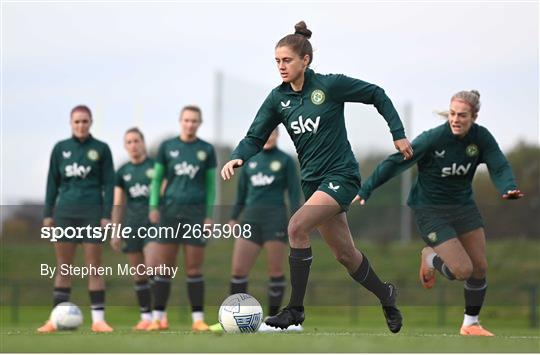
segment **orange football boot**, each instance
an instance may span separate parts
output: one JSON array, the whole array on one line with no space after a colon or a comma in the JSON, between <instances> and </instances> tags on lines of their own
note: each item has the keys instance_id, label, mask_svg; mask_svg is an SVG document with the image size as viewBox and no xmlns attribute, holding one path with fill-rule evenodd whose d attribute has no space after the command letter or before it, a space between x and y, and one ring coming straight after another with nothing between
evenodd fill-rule
<instances>
[{"instance_id":1,"label":"orange football boot","mask_svg":"<svg viewBox=\"0 0 540 355\"><path fill-rule=\"evenodd\" d=\"M210 331L209 330L209 326L202 320L197 320L199 321L195 321L192 325L192 330L198 332Z\"/></svg>"},{"instance_id":2,"label":"orange football boot","mask_svg":"<svg viewBox=\"0 0 540 355\"><path fill-rule=\"evenodd\" d=\"M91 330L94 332L112 332L113 330L113 328L108 325L105 321L97 321L92 324Z\"/></svg>"},{"instance_id":3,"label":"orange football boot","mask_svg":"<svg viewBox=\"0 0 540 355\"><path fill-rule=\"evenodd\" d=\"M462 326L460 330L460 334L464 336L494 336L494 334L483 328L479 323L477 323L467 326Z\"/></svg>"},{"instance_id":4,"label":"orange football boot","mask_svg":"<svg viewBox=\"0 0 540 355\"><path fill-rule=\"evenodd\" d=\"M47 322L36 330L40 333L51 333L56 331L56 329L54 325L51 320L47 320Z\"/></svg>"},{"instance_id":5,"label":"orange football boot","mask_svg":"<svg viewBox=\"0 0 540 355\"><path fill-rule=\"evenodd\" d=\"M135 330L146 330L149 326L151 322L152 321L146 320L141 320L132 328Z\"/></svg>"}]
</instances>

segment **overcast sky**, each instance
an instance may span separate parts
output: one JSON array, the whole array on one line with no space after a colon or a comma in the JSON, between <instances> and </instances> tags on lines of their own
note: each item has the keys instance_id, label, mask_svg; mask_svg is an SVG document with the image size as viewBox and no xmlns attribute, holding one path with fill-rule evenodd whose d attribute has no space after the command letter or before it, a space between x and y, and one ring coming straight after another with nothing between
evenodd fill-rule
<instances>
[{"instance_id":1,"label":"overcast sky","mask_svg":"<svg viewBox=\"0 0 540 355\"><path fill-rule=\"evenodd\" d=\"M452 94L463 89L480 90L482 106L478 122L490 129L504 150L511 149L519 139L538 144L539 129L538 2L477 3L471 2L283 2L241 2L93 3L37 3L3 2L2 7L2 203L15 203L23 199L43 200L49 156L54 143L69 136L69 110L81 102L91 107L96 115L92 134L110 145L117 165L127 159L122 144L123 131L134 125L140 126L152 146L164 137L178 132L178 112L186 103L202 106L205 121L200 131L200 137L214 143L217 138L214 124L215 72L220 69L224 74L223 113L224 121L221 136L224 143L235 145L244 135L258 108L270 90L280 83L274 60L274 45L283 36L292 32L296 21L304 20L313 32L312 43L315 49L313 70L323 73L342 73L382 86L401 113L408 102L412 107L411 125L406 134L411 138L443 121L432 113L447 108ZM373 107L349 103L346 110L350 141L357 155L364 156L374 151L391 152L394 146L385 123ZM279 144L286 150L293 151L289 137L283 134Z\"/></svg>"}]
</instances>

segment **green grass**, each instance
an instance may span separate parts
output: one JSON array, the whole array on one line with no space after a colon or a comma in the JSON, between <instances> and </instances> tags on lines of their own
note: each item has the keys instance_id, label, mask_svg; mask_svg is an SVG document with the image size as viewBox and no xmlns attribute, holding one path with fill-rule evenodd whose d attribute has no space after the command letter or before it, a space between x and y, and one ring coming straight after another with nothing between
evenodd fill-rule
<instances>
[{"instance_id":1,"label":"green grass","mask_svg":"<svg viewBox=\"0 0 540 355\"><path fill-rule=\"evenodd\" d=\"M511 241L489 241L487 250L489 264L488 277L489 287L488 302L493 305L519 305L526 306L529 301L529 286L540 284L540 242L516 239ZM400 303L410 305L433 305L439 303L442 296L451 305L462 305L462 284L448 281L441 279L435 290L428 292L419 287L418 276L419 254L422 244L418 242L404 245L398 243L380 244L365 243L360 239L357 244L366 254L380 277L393 282L400 288ZM0 304L8 305L16 300L21 305L50 305L50 299L43 296L43 291L51 289L52 280L39 275L40 263L55 264L53 246L44 241L28 244L22 244L14 242L4 242L0 251ZM351 280L342 266L337 263L327 246L318 238L313 238L312 245L314 256L307 297L308 304L320 306L372 305L373 298L366 295L362 289ZM218 240L208 244L204 273L206 284L206 302L210 305L219 305L228 291L230 263L233 243L229 240ZM115 276L106 277L108 290L107 297L108 305L127 306L134 304L131 278ZM249 291L258 299L265 299L267 280L264 251L258 259L250 277ZM173 284L171 305L186 305L186 296L183 267L183 256L179 254L179 274ZM74 278L72 298L78 305L87 303L86 279ZM103 258L104 264L116 267L117 263L127 263L124 254L112 252L107 245ZM78 250L76 265L82 265L82 251Z\"/></svg>"},{"instance_id":2,"label":"green grass","mask_svg":"<svg viewBox=\"0 0 540 355\"><path fill-rule=\"evenodd\" d=\"M530 285L538 285L540 272L540 243L517 239L511 241L488 241L489 272L489 289L485 306L481 315L483 325L496 334L495 338L466 338L458 335L463 309L463 286L458 282L448 282L440 277L434 290L428 291L422 289L417 280L418 254L422 244L401 245L394 243L384 245L356 243L366 252L378 273L384 278L396 282L400 291L399 301L405 318L404 327L399 334L393 335L387 329L375 298L353 282L320 239L314 239L312 245L315 256L306 298L308 307L304 333L298 334L194 334L189 331L190 319L186 303L187 296L183 273L173 284L169 313L171 330L154 334L136 333L130 330L138 317L130 278L107 277L107 319L115 329L114 334L94 334L89 331L88 295L86 289L86 280L74 279L72 301L80 305L85 317L85 324L77 331L52 334L38 334L34 331L49 316L52 281L39 276L39 263L54 262L52 246L43 243L29 244L3 243L0 252L0 351L5 352L363 352L540 352L540 330L529 328ZM227 294L232 242L216 241L208 246L205 266L206 290L206 317L209 324L217 320L217 306ZM264 253L257 262L250 278L250 292L264 304L267 278ZM104 259L108 265L125 262L125 257L106 248ZM80 250L77 264L81 265Z\"/></svg>"},{"instance_id":3,"label":"green grass","mask_svg":"<svg viewBox=\"0 0 540 355\"><path fill-rule=\"evenodd\" d=\"M357 321L353 324L344 307L332 308L309 308L304 333L224 334L196 334L189 331L189 322L185 313L182 317L179 309L169 310L171 330L157 333L141 333L130 330L130 326L137 318L136 310L113 307L108 312L108 320L116 328L113 334L94 334L89 331L88 320L79 330L52 334L36 334L35 329L43 319L43 310L24 308L19 326L2 326L0 348L2 352L268 352L274 353L279 352L540 352L540 337L538 330L516 327L503 319L491 320L485 324L498 335L493 338L475 338L461 337L457 333L461 318L460 309L451 309L448 314L452 317L452 326L428 325L434 323L436 316L433 310L417 307L407 307L403 309L405 326L398 335L391 334L384 325L380 309L373 307L360 307ZM214 310L207 312L209 321Z\"/></svg>"}]
</instances>

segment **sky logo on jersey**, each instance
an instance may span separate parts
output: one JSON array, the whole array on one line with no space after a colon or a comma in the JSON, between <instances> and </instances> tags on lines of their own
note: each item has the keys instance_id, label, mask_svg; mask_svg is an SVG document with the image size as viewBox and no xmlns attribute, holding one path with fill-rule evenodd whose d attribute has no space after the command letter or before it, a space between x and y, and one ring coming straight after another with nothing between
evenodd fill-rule
<instances>
[{"instance_id":1,"label":"sky logo on jersey","mask_svg":"<svg viewBox=\"0 0 540 355\"><path fill-rule=\"evenodd\" d=\"M252 185L256 187L261 186L266 186L272 184L275 179L275 176L271 175L270 176L266 175L265 175L261 172L260 172L255 175L251 176L250 180L251 180Z\"/></svg>"},{"instance_id":2,"label":"sky logo on jersey","mask_svg":"<svg viewBox=\"0 0 540 355\"><path fill-rule=\"evenodd\" d=\"M71 157L72 153L71 151L62 151L63 158L65 159L69 159Z\"/></svg>"},{"instance_id":3,"label":"sky logo on jersey","mask_svg":"<svg viewBox=\"0 0 540 355\"><path fill-rule=\"evenodd\" d=\"M65 171L66 177L78 177L83 178L83 179L87 177L91 170L91 167L89 166L86 167L82 165L78 165L75 161L74 163L65 167Z\"/></svg>"},{"instance_id":4,"label":"sky logo on jersey","mask_svg":"<svg viewBox=\"0 0 540 355\"><path fill-rule=\"evenodd\" d=\"M457 163L453 163L451 167L443 167L441 177L446 177L455 175L459 176L466 175L468 172L472 164L470 163L469 162L466 166L460 165L455 164Z\"/></svg>"},{"instance_id":5,"label":"sky logo on jersey","mask_svg":"<svg viewBox=\"0 0 540 355\"><path fill-rule=\"evenodd\" d=\"M130 187L129 190L130 196L133 198L144 197L148 197L149 195L149 189L147 185L143 185L139 183L134 184L136 185Z\"/></svg>"},{"instance_id":6,"label":"sky logo on jersey","mask_svg":"<svg viewBox=\"0 0 540 355\"><path fill-rule=\"evenodd\" d=\"M302 115L300 115L297 121L295 121L291 122L290 126L293 131L294 134L299 134L307 132L313 132L313 134L316 134L317 132L320 120L320 116L316 117L315 121L314 121L310 118L303 119Z\"/></svg>"},{"instance_id":7,"label":"sky logo on jersey","mask_svg":"<svg viewBox=\"0 0 540 355\"><path fill-rule=\"evenodd\" d=\"M171 150L169 153L172 158L175 158L179 156L179 151L177 150Z\"/></svg>"},{"instance_id":8,"label":"sky logo on jersey","mask_svg":"<svg viewBox=\"0 0 540 355\"><path fill-rule=\"evenodd\" d=\"M283 112L283 110L291 108L290 105L290 100L288 100L285 102L281 101L281 109Z\"/></svg>"},{"instance_id":9,"label":"sky logo on jersey","mask_svg":"<svg viewBox=\"0 0 540 355\"><path fill-rule=\"evenodd\" d=\"M335 192L337 192L337 191L340 187L339 185L335 186L331 181L328 186L328 188Z\"/></svg>"},{"instance_id":10,"label":"sky logo on jersey","mask_svg":"<svg viewBox=\"0 0 540 355\"><path fill-rule=\"evenodd\" d=\"M199 170L199 166L195 166L187 163L188 162L183 161L182 163L177 164L174 166L175 172L176 175L181 176L186 175L193 179Z\"/></svg>"}]
</instances>

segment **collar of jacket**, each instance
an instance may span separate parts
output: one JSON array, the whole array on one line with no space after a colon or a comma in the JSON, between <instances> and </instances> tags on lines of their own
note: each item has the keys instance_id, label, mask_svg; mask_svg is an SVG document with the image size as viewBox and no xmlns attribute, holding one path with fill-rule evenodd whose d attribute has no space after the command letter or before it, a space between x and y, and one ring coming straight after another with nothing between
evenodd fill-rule
<instances>
[{"instance_id":1,"label":"collar of jacket","mask_svg":"<svg viewBox=\"0 0 540 355\"><path fill-rule=\"evenodd\" d=\"M80 144L85 144L93 140L93 137L90 133L88 137L88 138L83 141L82 141L74 135L71 137L74 142Z\"/></svg>"},{"instance_id":2,"label":"collar of jacket","mask_svg":"<svg viewBox=\"0 0 540 355\"><path fill-rule=\"evenodd\" d=\"M477 129L477 124L475 123L472 124L471 127L465 136L461 137L459 137L453 134L450 125L449 121L447 121L446 124L446 133L455 140L461 142L469 142L472 138Z\"/></svg>"},{"instance_id":3,"label":"collar of jacket","mask_svg":"<svg viewBox=\"0 0 540 355\"><path fill-rule=\"evenodd\" d=\"M309 68L307 68L304 73L304 81L302 89L302 92L296 92L294 91L289 83L284 82L280 85L279 90L283 92L288 93L301 94L304 90L309 84L314 74L315 74L313 70Z\"/></svg>"}]
</instances>

